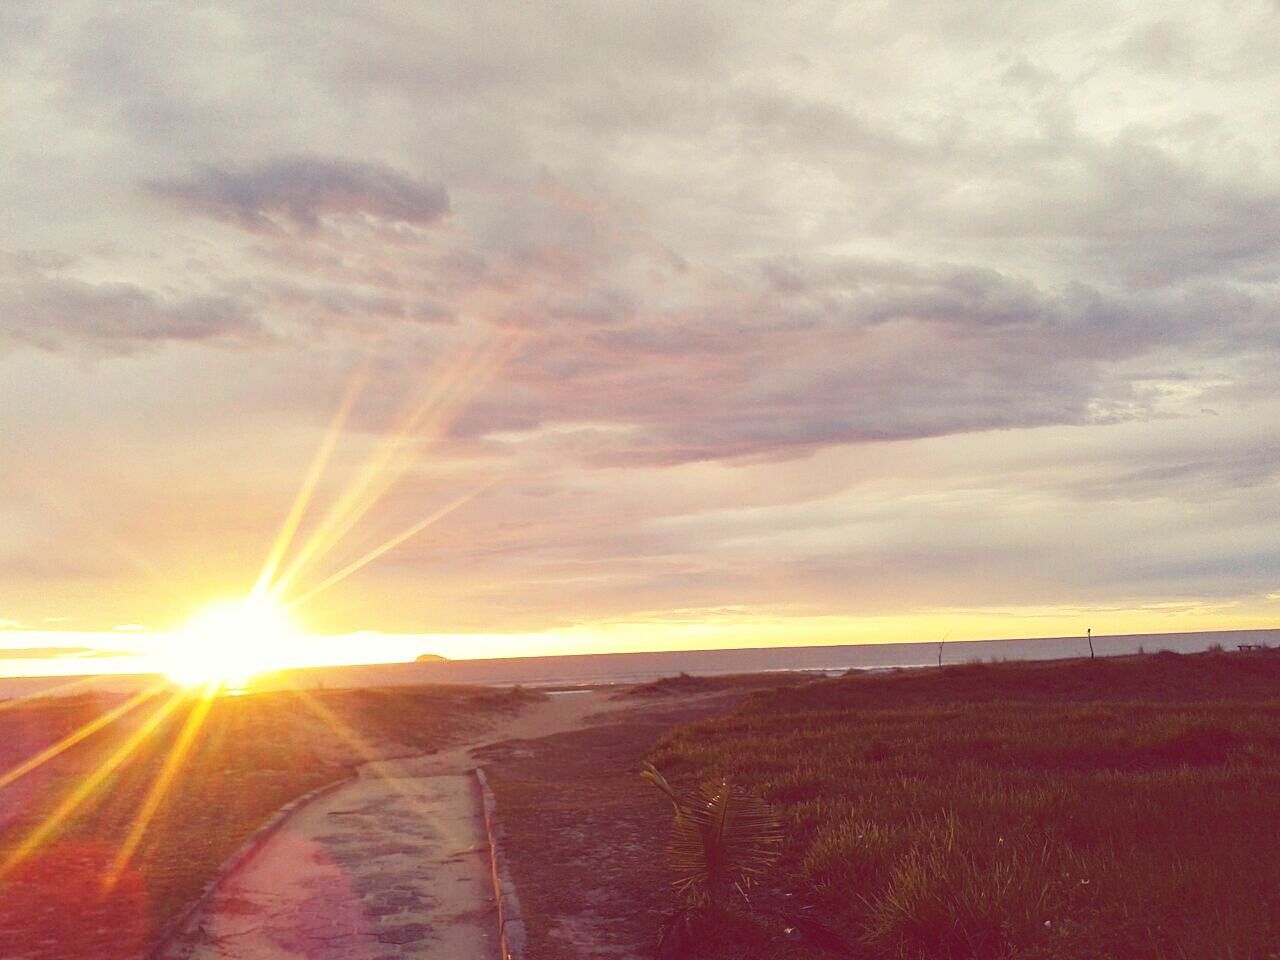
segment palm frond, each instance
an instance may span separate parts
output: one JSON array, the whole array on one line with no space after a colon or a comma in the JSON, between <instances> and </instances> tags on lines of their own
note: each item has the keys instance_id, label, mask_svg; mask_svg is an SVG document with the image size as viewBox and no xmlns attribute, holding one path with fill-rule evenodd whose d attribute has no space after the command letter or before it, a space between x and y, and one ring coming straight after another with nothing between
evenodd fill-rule
<instances>
[{"instance_id":1,"label":"palm frond","mask_svg":"<svg viewBox=\"0 0 1280 960\"><path fill-rule=\"evenodd\" d=\"M755 794L723 780L705 783L691 798L682 799L655 768L647 764L643 776L666 794L672 801L674 809L671 840L668 846L668 856L674 873L673 884L691 901L716 900L731 887L743 891L756 878L763 876L779 855L783 840L781 824L766 802Z\"/></svg>"},{"instance_id":2,"label":"palm frond","mask_svg":"<svg viewBox=\"0 0 1280 960\"><path fill-rule=\"evenodd\" d=\"M666 779L652 763L646 762L641 772L640 776L650 782L667 796L678 811L681 804L679 797Z\"/></svg>"}]
</instances>

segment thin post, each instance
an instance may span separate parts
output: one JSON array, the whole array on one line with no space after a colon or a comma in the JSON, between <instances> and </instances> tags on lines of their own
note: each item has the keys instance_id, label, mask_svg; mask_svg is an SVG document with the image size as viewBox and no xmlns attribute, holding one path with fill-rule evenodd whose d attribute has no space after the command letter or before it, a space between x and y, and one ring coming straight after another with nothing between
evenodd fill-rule
<instances>
[{"instance_id":1,"label":"thin post","mask_svg":"<svg viewBox=\"0 0 1280 960\"><path fill-rule=\"evenodd\" d=\"M940 668L942 665L942 659L944 646L946 641L944 640L939 643L938 650L937 664Z\"/></svg>"},{"instance_id":2,"label":"thin post","mask_svg":"<svg viewBox=\"0 0 1280 960\"><path fill-rule=\"evenodd\" d=\"M1092 641L1091 628L1087 628L1087 636L1088 644L1090 652L1090 657L1092 660L1095 656L1094 647Z\"/></svg>"}]
</instances>

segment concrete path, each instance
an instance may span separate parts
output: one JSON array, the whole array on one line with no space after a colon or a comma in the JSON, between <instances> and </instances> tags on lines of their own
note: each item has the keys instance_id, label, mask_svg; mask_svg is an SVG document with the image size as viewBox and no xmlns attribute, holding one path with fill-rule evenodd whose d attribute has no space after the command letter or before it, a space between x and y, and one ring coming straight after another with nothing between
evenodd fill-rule
<instances>
[{"instance_id":1,"label":"concrete path","mask_svg":"<svg viewBox=\"0 0 1280 960\"><path fill-rule=\"evenodd\" d=\"M163 956L165 960L492 960L498 953L489 856L469 750L481 744L516 738L536 738L584 726L589 714L623 706L594 693L554 696L493 727L474 741L435 755L365 765L358 779L295 812L262 846L220 885L207 907Z\"/></svg>"}]
</instances>

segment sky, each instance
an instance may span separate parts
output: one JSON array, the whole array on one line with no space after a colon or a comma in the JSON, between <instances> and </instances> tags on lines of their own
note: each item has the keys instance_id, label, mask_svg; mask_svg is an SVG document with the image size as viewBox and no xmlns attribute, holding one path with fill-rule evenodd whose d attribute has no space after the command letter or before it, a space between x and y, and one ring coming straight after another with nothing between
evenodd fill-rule
<instances>
[{"instance_id":1,"label":"sky","mask_svg":"<svg viewBox=\"0 0 1280 960\"><path fill-rule=\"evenodd\" d=\"M329 450L290 550L338 516L290 586L299 619L328 659L511 655L658 648L1172 631L1280 625L1280 60L1280 4L1272 0L1103 4L1074 2L614 3L30 3L0 0L0 644L17 673L52 657L128 652L182 623L205 604L251 591L319 455ZM341 579L327 580L438 513L439 518Z\"/></svg>"}]
</instances>

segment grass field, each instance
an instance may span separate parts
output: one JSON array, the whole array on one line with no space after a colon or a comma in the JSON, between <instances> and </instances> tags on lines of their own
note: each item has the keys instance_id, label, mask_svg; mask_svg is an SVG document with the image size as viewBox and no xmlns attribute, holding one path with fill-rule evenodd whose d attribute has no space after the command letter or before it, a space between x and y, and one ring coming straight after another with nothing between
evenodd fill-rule
<instances>
[{"instance_id":1,"label":"grass field","mask_svg":"<svg viewBox=\"0 0 1280 960\"><path fill-rule=\"evenodd\" d=\"M108 890L104 885L190 715L201 707L196 699L183 700L153 731L138 739L135 751L85 794L84 801L0 880L0 957L119 959L136 956L165 931L221 863L267 817L286 802L318 786L342 778L366 758L435 750L496 714L517 710L529 695L471 688L440 687L316 692L305 697L281 692L214 699L181 764L155 808L133 856ZM9 859L121 749L166 696L138 707L0 791L0 863ZM0 712L0 770L11 770L119 703L118 698L88 696L40 701Z\"/></svg>"},{"instance_id":2,"label":"grass field","mask_svg":"<svg viewBox=\"0 0 1280 960\"><path fill-rule=\"evenodd\" d=\"M1027 664L987 664L844 678L753 695L729 716L679 728L661 739L648 758L684 785L721 775L757 789L784 814L789 839L775 875L752 897L757 907L823 918L866 958L951 958L1261 960L1280 955L1280 655L1211 653ZM704 957L820 956L776 935L779 926L742 919L724 926Z\"/></svg>"}]
</instances>

